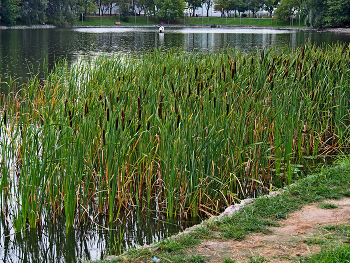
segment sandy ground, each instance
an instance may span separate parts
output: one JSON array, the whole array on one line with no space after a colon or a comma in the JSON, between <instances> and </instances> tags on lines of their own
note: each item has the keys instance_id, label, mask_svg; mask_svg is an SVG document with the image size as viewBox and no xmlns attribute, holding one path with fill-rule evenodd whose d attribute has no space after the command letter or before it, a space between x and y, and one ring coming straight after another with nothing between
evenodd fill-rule
<instances>
[{"instance_id":1,"label":"sandy ground","mask_svg":"<svg viewBox=\"0 0 350 263\"><path fill-rule=\"evenodd\" d=\"M196 253L205 256L209 259L207 262L216 263L222 263L224 258L230 258L238 262L249 262L252 256L261 256L268 260L268 262L291 262L297 260L301 257L311 255L309 254L319 252L321 248L318 244L308 244L304 242L307 239L322 235L319 229L320 226L342 224L350 222L350 199L335 200L327 202L337 205L338 209L325 209L319 208L316 204L305 207L301 210L289 215L287 219L279 221L280 227L271 227L272 234L267 235L259 233L250 235L242 241L218 240L211 240L203 242L199 247L192 249L189 253Z\"/></svg>"}]
</instances>

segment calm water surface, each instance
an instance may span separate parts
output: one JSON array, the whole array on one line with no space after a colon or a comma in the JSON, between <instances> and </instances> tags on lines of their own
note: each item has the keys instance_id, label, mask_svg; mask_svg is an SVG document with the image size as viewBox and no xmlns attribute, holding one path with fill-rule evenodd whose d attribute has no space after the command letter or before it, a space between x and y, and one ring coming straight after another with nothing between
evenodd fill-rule
<instances>
[{"instance_id":1,"label":"calm water surface","mask_svg":"<svg viewBox=\"0 0 350 263\"><path fill-rule=\"evenodd\" d=\"M350 42L350 35L343 33L319 33L311 31L261 29L233 29L211 28L166 28L166 34L158 34L156 26L147 28L85 28L63 29L16 29L0 31L0 77L4 83L10 77L21 83L33 74L37 74L39 68L43 68L44 60L50 69L59 58L66 58L70 64L83 57L90 55L94 56L101 53L138 53L158 48L164 51L175 47L188 52L199 51L214 51L228 46L233 47L238 47L243 50L248 51L257 47L297 47L309 40L314 43Z\"/></svg>"},{"instance_id":2,"label":"calm water surface","mask_svg":"<svg viewBox=\"0 0 350 263\"><path fill-rule=\"evenodd\" d=\"M316 44L327 43L331 44L338 41L350 43L350 35L342 33L319 33L310 31L260 29L185 28L166 28L166 34L158 34L155 27L147 28L86 28L64 29L32 29L0 30L0 75L2 83L1 90L6 93L8 78L14 78L16 82L23 83L30 76L38 73L43 78L42 70L44 61L50 70L59 58L65 58L71 64L87 56L94 56L104 53L131 53L138 54L158 48L164 51L174 47L187 52L199 52L214 51L227 47L238 47L245 51L265 47L296 47L302 45L308 40ZM121 250L139 245L148 244L175 233L197 222L167 221L164 216L157 214L147 214L134 211L124 217L123 222L117 225L111 226L112 230L106 230L99 226L106 226L105 218L97 218L77 228L70 233L66 234L64 224L44 225L36 230L16 235L11 227L7 228L6 219L1 212L0 219L0 262L76 262L80 259L101 259L109 249L113 254Z\"/></svg>"}]
</instances>

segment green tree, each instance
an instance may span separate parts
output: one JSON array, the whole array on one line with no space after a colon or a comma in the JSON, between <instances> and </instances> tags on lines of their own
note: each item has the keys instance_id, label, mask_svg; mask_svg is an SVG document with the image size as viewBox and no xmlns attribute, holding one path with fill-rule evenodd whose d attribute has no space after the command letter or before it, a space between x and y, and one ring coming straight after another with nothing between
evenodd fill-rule
<instances>
[{"instance_id":1,"label":"green tree","mask_svg":"<svg viewBox=\"0 0 350 263\"><path fill-rule=\"evenodd\" d=\"M192 16L195 16L195 11L197 8L201 6L202 2L202 0L187 0L188 6L191 11L192 9Z\"/></svg>"},{"instance_id":2,"label":"green tree","mask_svg":"<svg viewBox=\"0 0 350 263\"><path fill-rule=\"evenodd\" d=\"M248 0L247 3L248 3L248 7L249 11L251 11L253 13L253 17L255 17L256 12L261 8L263 4L262 3L260 0Z\"/></svg>"},{"instance_id":3,"label":"green tree","mask_svg":"<svg viewBox=\"0 0 350 263\"><path fill-rule=\"evenodd\" d=\"M20 0L2 0L1 3L0 14L2 22L10 26L12 26L15 24L16 20L19 16L19 12L20 8L19 3L20 5Z\"/></svg>"},{"instance_id":4,"label":"green tree","mask_svg":"<svg viewBox=\"0 0 350 263\"><path fill-rule=\"evenodd\" d=\"M277 0L263 0L262 5L263 3L264 10L268 11L271 16L273 12L277 5L279 1Z\"/></svg>"},{"instance_id":5,"label":"green tree","mask_svg":"<svg viewBox=\"0 0 350 263\"><path fill-rule=\"evenodd\" d=\"M277 16L278 19L282 21L288 21L295 12L301 9L301 4L299 0L283 0L281 1L280 1L275 12Z\"/></svg>"},{"instance_id":6,"label":"green tree","mask_svg":"<svg viewBox=\"0 0 350 263\"><path fill-rule=\"evenodd\" d=\"M325 17L327 10L327 0L306 0L304 3L303 9L303 13L305 17L305 22L308 27L319 28L320 28L324 25L325 21Z\"/></svg>"},{"instance_id":7,"label":"green tree","mask_svg":"<svg viewBox=\"0 0 350 263\"><path fill-rule=\"evenodd\" d=\"M227 0L214 0L214 9L215 11L219 11L223 14L220 15L223 17L225 12L228 12L229 10L229 1Z\"/></svg>"},{"instance_id":8,"label":"green tree","mask_svg":"<svg viewBox=\"0 0 350 263\"><path fill-rule=\"evenodd\" d=\"M344 24L349 24L350 22L350 0L327 0L328 9L326 15L325 21L330 24L338 26L344 26Z\"/></svg>"},{"instance_id":9,"label":"green tree","mask_svg":"<svg viewBox=\"0 0 350 263\"><path fill-rule=\"evenodd\" d=\"M207 15L205 16L209 17L209 12L210 6L211 8L214 2L213 0L203 0L203 2L206 6Z\"/></svg>"},{"instance_id":10,"label":"green tree","mask_svg":"<svg viewBox=\"0 0 350 263\"><path fill-rule=\"evenodd\" d=\"M47 15L52 21L55 25L61 26L72 25L77 19L82 10L79 8L81 8L78 4L77 0L49 0L47 11Z\"/></svg>"},{"instance_id":11,"label":"green tree","mask_svg":"<svg viewBox=\"0 0 350 263\"><path fill-rule=\"evenodd\" d=\"M48 4L48 0L27 0L25 1L24 1L21 8L20 13L22 20L25 20L26 24L29 25L36 23L42 24L42 23L46 22L46 12Z\"/></svg>"},{"instance_id":12,"label":"green tree","mask_svg":"<svg viewBox=\"0 0 350 263\"><path fill-rule=\"evenodd\" d=\"M173 19L178 19L183 17L184 10L185 6L185 4L183 0L155 0L156 11L156 15L158 19L164 19L162 20Z\"/></svg>"}]
</instances>

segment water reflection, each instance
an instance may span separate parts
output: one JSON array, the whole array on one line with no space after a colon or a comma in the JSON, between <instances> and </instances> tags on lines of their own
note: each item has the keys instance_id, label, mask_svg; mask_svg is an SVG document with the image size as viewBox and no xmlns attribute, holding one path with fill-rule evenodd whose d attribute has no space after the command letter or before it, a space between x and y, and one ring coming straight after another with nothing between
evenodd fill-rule
<instances>
[{"instance_id":1,"label":"water reflection","mask_svg":"<svg viewBox=\"0 0 350 263\"><path fill-rule=\"evenodd\" d=\"M109 226L110 230L105 229L103 226L108 226L108 218L103 216L97 217L93 223L90 219L82 224L73 231L65 234L65 226L64 220L51 224L41 226L34 230L28 230L23 233L14 233L12 229L7 227L4 216L1 214L0 235L0 262L45 262L49 263L54 262L78 262L79 259L90 260L103 259L108 254L118 254L126 249L137 246L156 242L180 231L199 222L198 219L195 221L189 221L167 220L164 216L156 217L156 215L151 213L138 213L136 209L126 217L122 217L122 221L117 224Z\"/></svg>"},{"instance_id":2,"label":"water reflection","mask_svg":"<svg viewBox=\"0 0 350 263\"><path fill-rule=\"evenodd\" d=\"M307 39L314 43L350 42L350 34L340 33L320 33L313 31L279 30L269 29L244 29L234 28L230 29L220 28L166 28L165 34L158 34L157 27L135 28L124 28L112 27L110 28L86 28L64 29L26 29L0 30L0 76L2 81L8 81L9 77L15 78L17 82L22 83L30 76L38 73L38 68L42 69L44 61L50 71L57 59L66 58L69 63L73 63L83 56L94 55L101 53L137 53L151 50L158 48L164 51L174 47L188 52L197 51L215 51L227 47L238 47L245 52L258 47L296 47L304 44ZM45 77L42 72L39 77ZM3 92L6 85L2 85Z\"/></svg>"}]
</instances>

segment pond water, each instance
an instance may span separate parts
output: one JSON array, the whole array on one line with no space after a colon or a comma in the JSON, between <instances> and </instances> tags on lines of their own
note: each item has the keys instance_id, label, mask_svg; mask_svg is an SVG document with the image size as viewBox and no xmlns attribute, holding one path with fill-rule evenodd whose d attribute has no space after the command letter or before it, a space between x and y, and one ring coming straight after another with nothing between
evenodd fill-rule
<instances>
[{"instance_id":1,"label":"pond water","mask_svg":"<svg viewBox=\"0 0 350 263\"><path fill-rule=\"evenodd\" d=\"M106 28L36 29L13 29L0 31L0 77L2 82L8 82L10 77L21 84L30 76L38 73L39 69L43 69L44 60L50 70L59 58L66 58L70 64L85 56L93 56L103 53L137 53L154 50L158 48L165 51L171 48L177 48L188 52L197 51L213 51L227 47L237 47L246 51L256 48L269 47L296 47L302 45L308 40L314 43L330 43L339 41L350 42L350 34L338 33L291 30L228 28L166 28L165 34L157 34L157 27L129 28L110 27ZM2 86L2 91L6 93L6 84Z\"/></svg>"},{"instance_id":2,"label":"pond water","mask_svg":"<svg viewBox=\"0 0 350 263\"><path fill-rule=\"evenodd\" d=\"M87 56L94 56L104 53L129 53L138 54L158 48L165 51L171 48L177 48L186 52L209 52L228 47L238 47L246 52L255 48L272 47L295 47L303 45L308 40L314 43L350 42L350 34L338 33L320 33L312 31L257 29L192 28L166 28L166 34L157 34L157 27L139 28L114 28L107 28L40 29L26 29L0 30L0 75L2 83L1 91L6 93L8 78L14 78L16 82L23 83L28 77L41 71L44 62L50 70L58 59L65 58L71 64ZM133 210L108 230L101 227L107 225L104 217L96 218L67 234L64 224L44 225L34 231L27 231L21 234L16 234L12 228L7 228L5 213L0 214L0 262L76 262L80 259L101 259L107 252L115 253L134 246L148 244L164 238L198 222L198 220L185 222L167 220L165 216L160 214L146 213Z\"/></svg>"}]
</instances>

